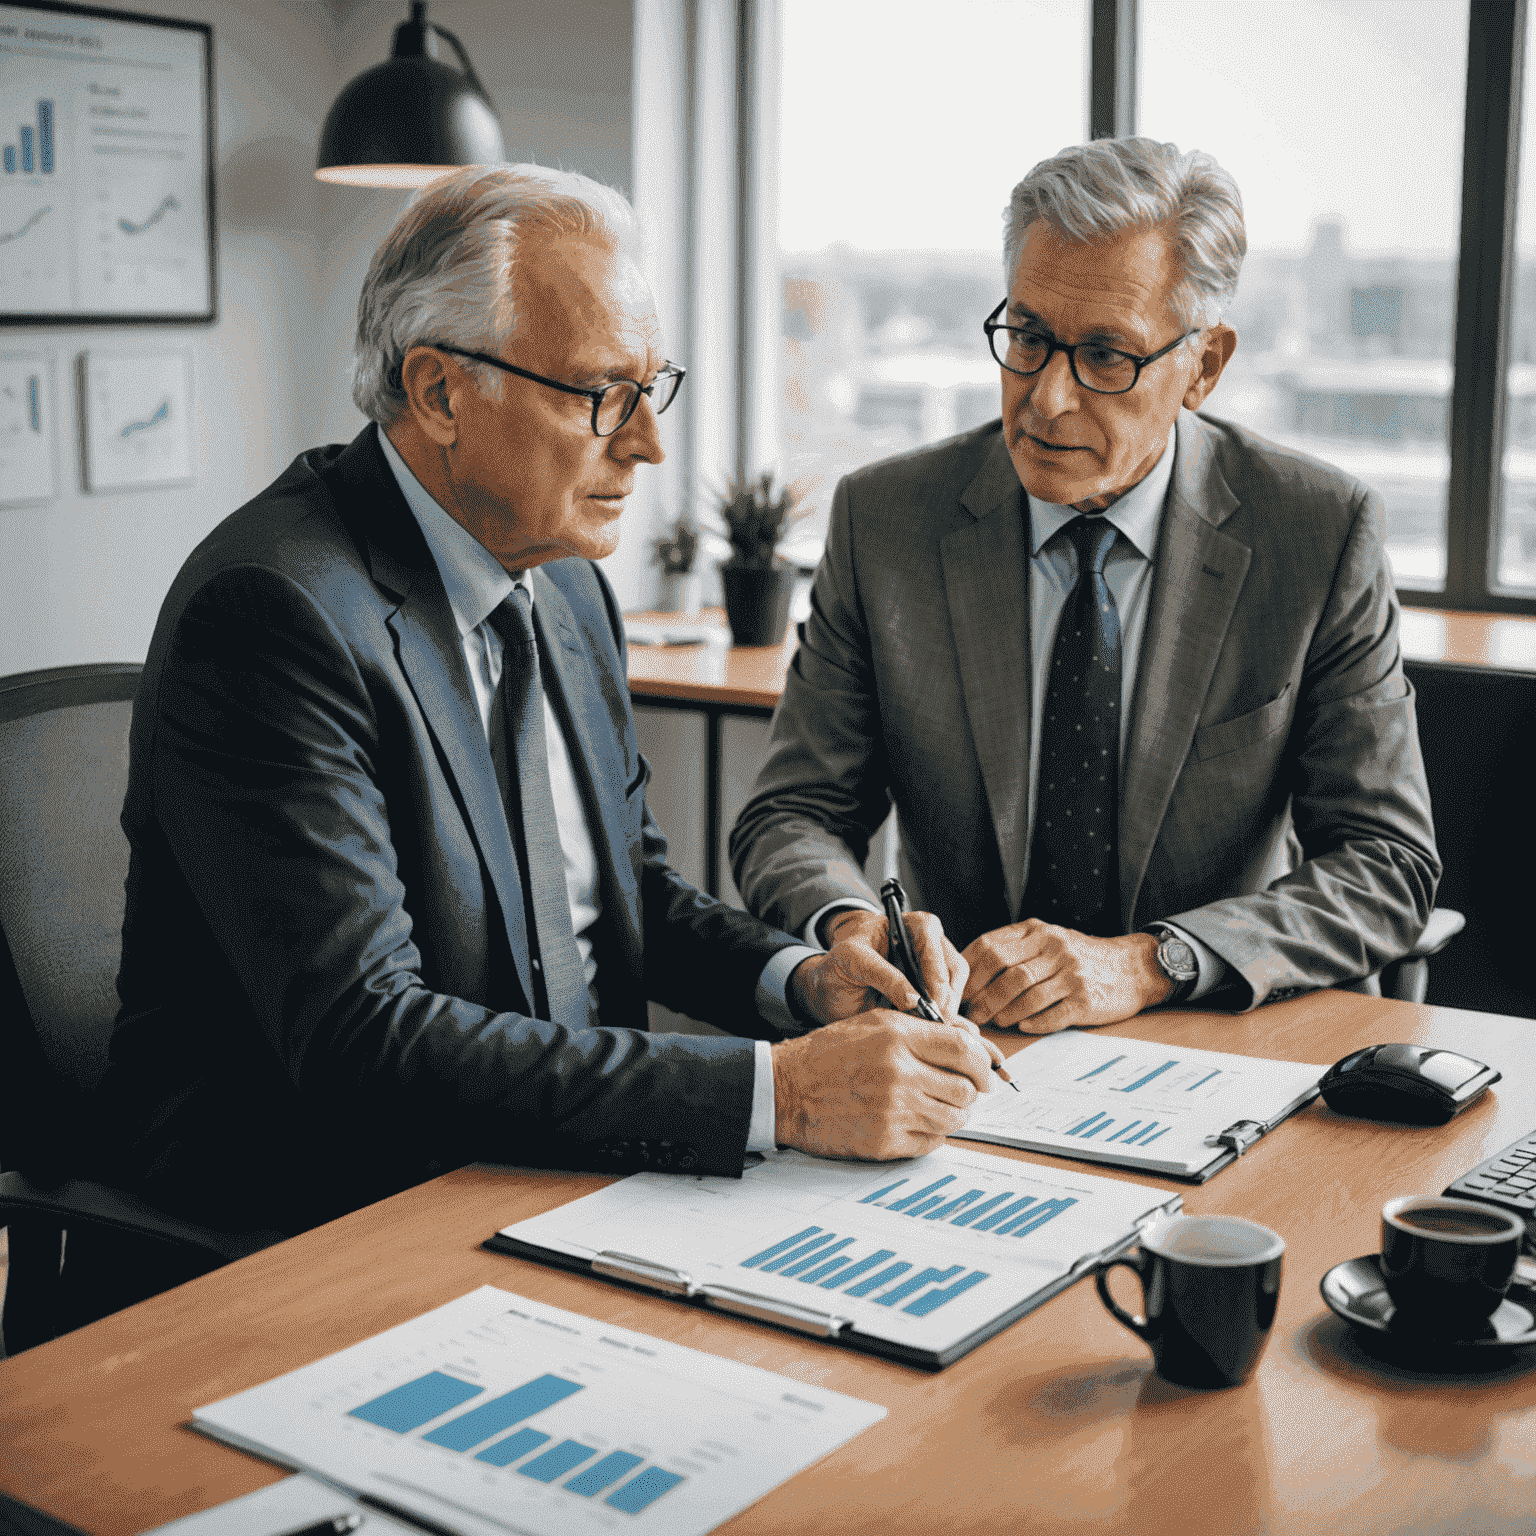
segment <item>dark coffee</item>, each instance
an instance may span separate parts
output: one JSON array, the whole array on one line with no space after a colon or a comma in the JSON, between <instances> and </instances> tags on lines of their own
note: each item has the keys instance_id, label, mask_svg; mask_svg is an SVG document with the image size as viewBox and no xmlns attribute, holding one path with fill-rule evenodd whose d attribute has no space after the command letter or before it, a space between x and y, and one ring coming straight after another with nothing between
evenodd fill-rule
<instances>
[{"instance_id":1,"label":"dark coffee","mask_svg":"<svg viewBox=\"0 0 1536 1536\"><path fill-rule=\"evenodd\" d=\"M1235 1217L1183 1217L1146 1239L1138 1253L1101 1265L1096 1278L1099 1296L1112 1315L1151 1346L1158 1374L1178 1384L1199 1387L1227 1387L1239 1384L1250 1374L1268 1340L1278 1303L1284 1243L1277 1235L1257 1224ZM1135 1270L1143 1286L1145 1319L1132 1317L1115 1303L1107 1288L1108 1271L1118 1265Z\"/></svg>"},{"instance_id":2,"label":"dark coffee","mask_svg":"<svg viewBox=\"0 0 1536 1536\"><path fill-rule=\"evenodd\" d=\"M1401 1210L1396 1217L1397 1222L1404 1227L1434 1235L1440 1235L1485 1238L1508 1235L1508 1223L1504 1218L1494 1213L1473 1212L1443 1208Z\"/></svg>"}]
</instances>

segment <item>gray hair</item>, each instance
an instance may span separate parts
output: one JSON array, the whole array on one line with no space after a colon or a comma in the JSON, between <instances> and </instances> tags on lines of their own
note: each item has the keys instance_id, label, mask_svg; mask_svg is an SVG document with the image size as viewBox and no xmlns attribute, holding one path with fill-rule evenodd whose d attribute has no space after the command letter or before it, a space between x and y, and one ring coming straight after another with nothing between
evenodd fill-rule
<instances>
[{"instance_id":1,"label":"gray hair","mask_svg":"<svg viewBox=\"0 0 1536 1536\"><path fill-rule=\"evenodd\" d=\"M407 350L418 345L440 343L481 351L498 351L514 336L518 323L512 289L524 237L588 236L629 248L638 240L635 214L622 194L583 175L527 164L499 164L464 167L423 188L407 205L374 256L360 293L353 357L353 399L362 412L380 425L390 425L407 405L399 374ZM501 371L466 362L484 388L499 398Z\"/></svg>"},{"instance_id":2,"label":"gray hair","mask_svg":"<svg viewBox=\"0 0 1536 1536\"><path fill-rule=\"evenodd\" d=\"M1081 244L1106 239L1132 229L1163 228L1170 239L1180 275L1170 299L1174 317L1185 329L1215 324L1234 295L1247 247L1241 198L1235 182L1210 154L1200 151L1181 152L1176 145L1143 138L1123 138L1070 146L1035 166L1014 189L1004 216L1005 283L1011 286L1026 231L1036 220L1045 220L1067 240Z\"/></svg>"}]
</instances>

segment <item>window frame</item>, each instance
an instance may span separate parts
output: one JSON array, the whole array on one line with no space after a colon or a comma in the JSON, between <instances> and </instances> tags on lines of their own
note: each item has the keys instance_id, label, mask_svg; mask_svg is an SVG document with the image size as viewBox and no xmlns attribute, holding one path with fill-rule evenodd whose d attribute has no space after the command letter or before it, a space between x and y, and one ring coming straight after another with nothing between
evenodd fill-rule
<instances>
[{"instance_id":1,"label":"window frame","mask_svg":"<svg viewBox=\"0 0 1536 1536\"><path fill-rule=\"evenodd\" d=\"M1397 593L1405 606L1498 613L1536 614L1536 594L1498 586L1496 535L1502 509L1506 381L1516 268L1515 239L1528 0L1468 0L1469 18L1460 223L1458 239L1452 394L1448 430L1450 465L1446 512L1446 579L1442 589L1399 583ZM1138 0L1090 0L1089 133L1092 138L1132 135L1136 130Z\"/></svg>"}]
</instances>

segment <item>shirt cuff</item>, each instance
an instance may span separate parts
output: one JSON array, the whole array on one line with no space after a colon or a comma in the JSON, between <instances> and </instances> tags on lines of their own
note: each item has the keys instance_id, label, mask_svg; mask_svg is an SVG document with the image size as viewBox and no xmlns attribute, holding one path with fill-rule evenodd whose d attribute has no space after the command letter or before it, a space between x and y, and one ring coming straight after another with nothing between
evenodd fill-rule
<instances>
[{"instance_id":1,"label":"shirt cuff","mask_svg":"<svg viewBox=\"0 0 1536 1536\"><path fill-rule=\"evenodd\" d=\"M763 969L757 985L755 1001L759 1015L783 1034L798 1035L806 1032L807 1024L795 1016L788 1002L787 986L790 975L799 964L822 953L819 949L793 945L776 952Z\"/></svg>"},{"instance_id":2,"label":"shirt cuff","mask_svg":"<svg viewBox=\"0 0 1536 1536\"><path fill-rule=\"evenodd\" d=\"M1188 943L1195 956L1198 975L1192 990L1182 1001L1188 1004L1214 991L1226 978L1227 966L1225 961L1197 937L1173 923L1163 921L1158 924Z\"/></svg>"},{"instance_id":3,"label":"shirt cuff","mask_svg":"<svg viewBox=\"0 0 1536 1536\"><path fill-rule=\"evenodd\" d=\"M760 1153L775 1151L776 1114L772 1062L772 1048L768 1041L754 1041L755 1051L755 1066L751 1113L746 1151Z\"/></svg>"},{"instance_id":4,"label":"shirt cuff","mask_svg":"<svg viewBox=\"0 0 1536 1536\"><path fill-rule=\"evenodd\" d=\"M816 947L818 952L823 952L818 935L818 924L829 914L836 910L845 909L866 910L883 916L883 909L865 899L856 897L839 897L816 911L804 926L801 932L801 936L805 943Z\"/></svg>"}]
</instances>

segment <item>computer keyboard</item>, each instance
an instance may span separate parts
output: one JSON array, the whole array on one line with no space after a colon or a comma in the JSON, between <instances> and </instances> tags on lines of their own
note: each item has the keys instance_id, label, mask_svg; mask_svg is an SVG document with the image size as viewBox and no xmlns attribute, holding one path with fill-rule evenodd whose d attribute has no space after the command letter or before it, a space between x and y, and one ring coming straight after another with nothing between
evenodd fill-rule
<instances>
[{"instance_id":1,"label":"computer keyboard","mask_svg":"<svg viewBox=\"0 0 1536 1536\"><path fill-rule=\"evenodd\" d=\"M1444 1195L1479 1201L1509 1210L1527 1222L1528 1234L1536 1229L1536 1130L1505 1148L1470 1171L1457 1178L1443 1191Z\"/></svg>"}]
</instances>

